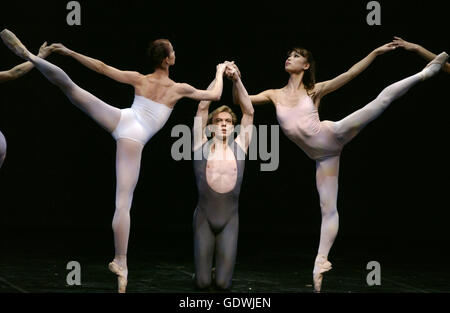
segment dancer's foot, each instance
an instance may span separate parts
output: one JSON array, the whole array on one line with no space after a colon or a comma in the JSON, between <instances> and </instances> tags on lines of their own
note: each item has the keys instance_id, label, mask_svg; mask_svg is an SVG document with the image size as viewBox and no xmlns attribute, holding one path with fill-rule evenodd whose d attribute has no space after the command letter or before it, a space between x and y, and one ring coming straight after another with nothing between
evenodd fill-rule
<instances>
[{"instance_id":1,"label":"dancer's foot","mask_svg":"<svg viewBox=\"0 0 450 313\"><path fill-rule=\"evenodd\" d=\"M319 254L316 258L313 273L313 277L314 291L316 292L320 292L321 290L322 283L323 279L323 273L324 273L332 269L332 264L327 260L325 256Z\"/></svg>"},{"instance_id":2,"label":"dancer's foot","mask_svg":"<svg viewBox=\"0 0 450 313\"><path fill-rule=\"evenodd\" d=\"M438 55L430 62L427 65L422 71L422 79L424 80L429 78L437 74L441 69L446 62L449 56L446 52L442 52L442 53Z\"/></svg>"},{"instance_id":3,"label":"dancer's foot","mask_svg":"<svg viewBox=\"0 0 450 313\"><path fill-rule=\"evenodd\" d=\"M124 293L126 292L127 282L127 276L128 272L127 268L121 267L117 262L113 260L113 261L109 263L109 270L117 275L118 285L118 293Z\"/></svg>"},{"instance_id":4,"label":"dancer's foot","mask_svg":"<svg viewBox=\"0 0 450 313\"><path fill-rule=\"evenodd\" d=\"M7 47L11 50L18 56L22 58L27 60L29 59L31 54L15 35L10 31L6 29L4 29L4 30L0 32L0 36Z\"/></svg>"}]
</instances>

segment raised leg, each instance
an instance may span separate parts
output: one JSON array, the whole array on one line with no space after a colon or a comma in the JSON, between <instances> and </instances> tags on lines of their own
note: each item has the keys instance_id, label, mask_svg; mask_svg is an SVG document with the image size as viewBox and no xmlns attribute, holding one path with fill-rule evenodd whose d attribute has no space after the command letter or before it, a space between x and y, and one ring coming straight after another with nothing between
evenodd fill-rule
<instances>
[{"instance_id":1,"label":"raised leg","mask_svg":"<svg viewBox=\"0 0 450 313\"><path fill-rule=\"evenodd\" d=\"M315 262L313 273L314 288L316 292L320 292L323 278L323 273L331 269L331 263L327 260L329 252L334 242L338 232L339 226L339 218L337 208L338 180L339 170L339 156L336 156L316 161L316 181L317 189L319 194L322 218L320 238L318 253Z\"/></svg>"},{"instance_id":2,"label":"raised leg","mask_svg":"<svg viewBox=\"0 0 450 313\"><path fill-rule=\"evenodd\" d=\"M60 88L74 105L87 114L106 130L111 133L116 127L120 119L121 114L120 109L114 107L107 104L75 84L63 70L47 61L34 55L27 50L14 34L7 30L3 30L0 35L3 40L8 47L19 56L32 62L39 71L52 83Z\"/></svg>"},{"instance_id":3,"label":"raised leg","mask_svg":"<svg viewBox=\"0 0 450 313\"><path fill-rule=\"evenodd\" d=\"M216 238L216 272L215 274L216 286L220 289L224 290L230 288L232 284L232 280L237 252L238 233L239 221L237 212L230 220L220 234Z\"/></svg>"},{"instance_id":4,"label":"raised leg","mask_svg":"<svg viewBox=\"0 0 450 313\"><path fill-rule=\"evenodd\" d=\"M119 139L117 142L116 167L117 184L116 189L116 207L113 219L112 226L114 234L115 252L115 259L110 263L109 267L111 271L118 275L119 292L125 292L128 272L126 259L129 235L130 231L130 211L132 203L133 193L137 183L139 175L142 150L143 146L139 143L126 139Z\"/></svg>"},{"instance_id":5,"label":"raised leg","mask_svg":"<svg viewBox=\"0 0 450 313\"><path fill-rule=\"evenodd\" d=\"M341 120L335 123L335 129L338 140L345 144L355 137L364 127L383 113L392 102L402 96L411 88L418 83L437 74L445 63L448 57L448 55L444 52L439 55L432 61L420 72L388 86L377 96L377 98L359 110L353 113Z\"/></svg>"},{"instance_id":6,"label":"raised leg","mask_svg":"<svg viewBox=\"0 0 450 313\"><path fill-rule=\"evenodd\" d=\"M194 236L194 250L195 272L195 282L198 289L203 289L211 286L211 274L213 258L215 236L211 230L206 217L201 211L201 209L197 208L194 214L193 224Z\"/></svg>"}]
</instances>

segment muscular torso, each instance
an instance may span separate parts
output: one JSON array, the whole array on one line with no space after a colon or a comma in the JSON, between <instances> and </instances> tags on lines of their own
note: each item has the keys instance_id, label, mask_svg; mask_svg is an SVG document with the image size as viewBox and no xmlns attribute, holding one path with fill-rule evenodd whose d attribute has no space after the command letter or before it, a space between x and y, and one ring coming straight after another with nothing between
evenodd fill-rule
<instances>
[{"instance_id":1,"label":"muscular torso","mask_svg":"<svg viewBox=\"0 0 450 313\"><path fill-rule=\"evenodd\" d=\"M228 146L224 147L218 146L213 148L209 155L206 168L206 176L208 184L213 190L219 193L225 193L231 191L234 187L236 183L237 177L237 165L234 154Z\"/></svg>"},{"instance_id":2,"label":"muscular torso","mask_svg":"<svg viewBox=\"0 0 450 313\"><path fill-rule=\"evenodd\" d=\"M180 97L177 91L177 83L167 77L159 78L152 74L144 75L140 78L139 83L135 85L135 94L145 97L154 101L160 103L164 104L171 108L173 108Z\"/></svg>"}]
</instances>

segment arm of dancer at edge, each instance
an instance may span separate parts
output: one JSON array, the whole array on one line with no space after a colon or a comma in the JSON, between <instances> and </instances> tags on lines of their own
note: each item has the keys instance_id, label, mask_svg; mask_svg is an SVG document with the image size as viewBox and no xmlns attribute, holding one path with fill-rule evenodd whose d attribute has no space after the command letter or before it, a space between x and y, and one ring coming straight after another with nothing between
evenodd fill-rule
<instances>
[{"instance_id":1,"label":"arm of dancer at edge","mask_svg":"<svg viewBox=\"0 0 450 313\"><path fill-rule=\"evenodd\" d=\"M357 63L353 65L350 69L334 78L326 81L320 82L315 84L314 89L312 93L317 100L324 96L340 88L352 80L367 68L374 60L378 56L392 50L396 49L397 44L391 42L379 47L370 52L367 56ZM254 105L258 105L273 102L272 98L273 100L275 89L270 89L262 92L256 95L251 95L250 98L253 104Z\"/></svg>"},{"instance_id":2,"label":"arm of dancer at edge","mask_svg":"<svg viewBox=\"0 0 450 313\"><path fill-rule=\"evenodd\" d=\"M144 75L136 71L123 71L108 65L101 61L78 53L70 49L59 43L52 45L55 52L72 57L85 66L94 71L122 83L134 86L138 85ZM186 83L177 83L176 86L177 87L176 91L179 96L177 100L181 98L186 97L196 100L208 100L219 101L222 93L223 83L222 77L226 66L222 63L217 65L216 78L217 82L212 90L199 90Z\"/></svg>"},{"instance_id":3,"label":"arm of dancer at edge","mask_svg":"<svg viewBox=\"0 0 450 313\"><path fill-rule=\"evenodd\" d=\"M240 126L241 128L238 136L236 139L236 141L246 153L250 143L252 135L253 127L254 109L250 98L246 89L242 82L240 72L238 68L235 64L230 65L232 66L227 67L226 76L233 81L233 103L239 103L243 115L242 117Z\"/></svg>"},{"instance_id":4,"label":"arm of dancer at edge","mask_svg":"<svg viewBox=\"0 0 450 313\"><path fill-rule=\"evenodd\" d=\"M30 62L28 61L18 65L7 71L0 71L0 83L6 82L12 80L19 78L29 72L35 66ZM39 50L38 57L42 58L46 58L49 54L50 55L53 50L53 46L47 46L47 42L45 42L40 48Z\"/></svg>"},{"instance_id":5,"label":"arm of dancer at edge","mask_svg":"<svg viewBox=\"0 0 450 313\"><path fill-rule=\"evenodd\" d=\"M405 50L414 52L429 62L435 58L436 54L433 53L421 46L421 45L409 42L399 37L395 36L394 37L393 43L397 44L397 46L405 49ZM447 63L443 66L442 70L448 73L450 73L450 62L445 62Z\"/></svg>"}]
</instances>

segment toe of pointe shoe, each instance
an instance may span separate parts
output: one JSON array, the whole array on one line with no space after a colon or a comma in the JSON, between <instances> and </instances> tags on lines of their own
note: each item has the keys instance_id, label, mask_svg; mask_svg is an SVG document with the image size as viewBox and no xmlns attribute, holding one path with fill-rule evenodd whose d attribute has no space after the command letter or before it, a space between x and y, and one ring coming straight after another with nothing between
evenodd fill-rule
<instances>
[{"instance_id":1,"label":"toe of pointe shoe","mask_svg":"<svg viewBox=\"0 0 450 313\"><path fill-rule=\"evenodd\" d=\"M25 47L15 35L10 31L6 29L4 29L1 33L0 31L0 36L7 47L11 50L17 55L23 58L27 58L27 51Z\"/></svg>"},{"instance_id":2,"label":"toe of pointe shoe","mask_svg":"<svg viewBox=\"0 0 450 313\"><path fill-rule=\"evenodd\" d=\"M126 293L127 282L129 282L124 277L120 276L118 276L118 293Z\"/></svg>"},{"instance_id":3,"label":"toe of pointe shoe","mask_svg":"<svg viewBox=\"0 0 450 313\"><path fill-rule=\"evenodd\" d=\"M316 274L314 275L313 276L313 280L314 292L316 293L320 293L321 289L322 282L323 278L323 275L321 274Z\"/></svg>"},{"instance_id":4,"label":"toe of pointe shoe","mask_svg":"<svg viewBox=\"0 0 450 313\"><path fill-rule=\"evenodd\" d=\"M446 52L443 52L441 53L435 57L432 61L428 63L426 67L428 67L432 65L433 64L440 64L442 65L448 60L449 56Z\"/></svg>"}]
</instances>

